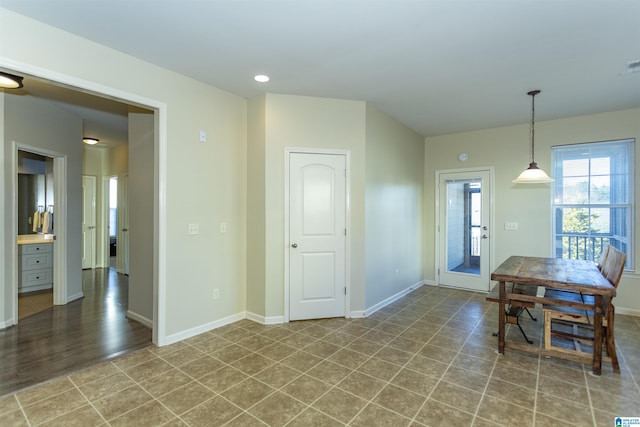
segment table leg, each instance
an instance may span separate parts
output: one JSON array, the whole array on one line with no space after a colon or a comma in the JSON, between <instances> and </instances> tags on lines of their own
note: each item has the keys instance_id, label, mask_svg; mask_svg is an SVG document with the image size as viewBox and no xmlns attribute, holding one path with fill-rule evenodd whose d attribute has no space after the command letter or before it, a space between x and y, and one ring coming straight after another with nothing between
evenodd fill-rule
<instances>
[{"instance_id":1,"label":"table leg","mask_svg":"<svg viewBox=\"0 0 640 427\"><path fill-rule=\"evenodd\" d=\"M505 344L505 323L506 297L505 282L500 280L499 285L499 289L498 318L499 322L498 331L498 349L500 354L504 354Z\"/></svg>"},{"instance_id":2,"label":"table leg","mask_svg":"<svg viewBox=\"0 0 640 427\"><path fill-rule=\"evenodd\" d=\"M603 305L603 295L595 295L594 310L594 334L592 371L594 375L601 375L602 349L602 327Z\"/></svg>"}]
</instances>

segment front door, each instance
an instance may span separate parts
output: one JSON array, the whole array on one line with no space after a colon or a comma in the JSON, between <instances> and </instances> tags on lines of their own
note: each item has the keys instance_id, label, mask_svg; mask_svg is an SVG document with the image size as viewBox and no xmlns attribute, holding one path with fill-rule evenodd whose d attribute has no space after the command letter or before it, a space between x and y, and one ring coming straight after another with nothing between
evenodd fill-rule
<instances>
[{"instance_id":1,"label":"front door","mask_svg":"<svg viewBox=\"0 0 640 427\"><path fill-rule=\"evenodd\" d=\"M346 252L346 155L303 153L290 153L289 162L289 228L289 284L289 319L294 320L345 316Z\"/></svg>"},{"instance_id":2,"label":"front door","mask_svg":"<svg viewBox=\"0 0 640 427\"><path fill-rule=\"evenodd\" d=\"M490 282L490 256L491 192L491 176L489 170L439 173L439 226L439 284L479 291L488 291Z\"/></svg>"},{"instance_id":3,"label":"front door","mask_svg":"<svg viewBox=\"0 0 640 427\"><path fill-rule=\"evenodd\" d=\"M95 250L96 246L95 242L96 236L96 176L82 176L82 183L83 206L82 225L82 269L91 269L95 268Z\"/></svg>"}]
</instances>

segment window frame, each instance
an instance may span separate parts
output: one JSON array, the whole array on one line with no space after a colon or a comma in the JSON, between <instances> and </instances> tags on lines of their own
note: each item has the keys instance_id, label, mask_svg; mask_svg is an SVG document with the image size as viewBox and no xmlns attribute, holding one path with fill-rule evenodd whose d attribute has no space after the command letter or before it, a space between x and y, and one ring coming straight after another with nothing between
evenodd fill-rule
<instances>
[{"instance_id":1,"label":"window frame","mask_svg":"<svg viewBox=\"0 0 640 427\"><path fill-rule=\"evenodd\" d=\"M564 256L564 246L558 247L558 239L564 236L570 236L578 233L566 233L557 230L558 225L558 209L574 208L587 210L589 218L591 218L591 211L595 209L609 209L612 214L614 209L624 209L628 210L626 224L620 225L629 230L623 238L614 234L615 230L610 229L608 233L595 234L590 231L584 236L586 245L588 244L586 239L611 238L623 242L626 246L627 259L625 270L635 271L635 230L636 226L635 215L635 171L636 167L635 156L635 138L626 138L614 140L552 146L551 158L555 181L552 185L551 197L552 243L552 252L554 257L560 258ZM587 146L590 150L588 159L594 159L599 157L592 157L591 150L605 147L608 145L627 146L627 179L623 186L627 186L626 203L611 203L611 197L608 203L592 203L590 199L585 203L556 203L559 190L564 190L563 186L565 175L560 166L557 157L560 153L569 155L571 150L583 149ZM589 161L588 182L591 183L593 177L602 176L592 172L593 163ZM609 182L610 196L613 191L614 183L610 178ZM616 175L616 171L609 168L608 177ZM590 255L597 259L593 250L589 254L588 250L584 255ZM610 218L609 223L613 224L615 220ZM588 195L591 195L591 187L589 187ZM618 186L623 181L618 181Z\"/></svg>"}]
</instances>

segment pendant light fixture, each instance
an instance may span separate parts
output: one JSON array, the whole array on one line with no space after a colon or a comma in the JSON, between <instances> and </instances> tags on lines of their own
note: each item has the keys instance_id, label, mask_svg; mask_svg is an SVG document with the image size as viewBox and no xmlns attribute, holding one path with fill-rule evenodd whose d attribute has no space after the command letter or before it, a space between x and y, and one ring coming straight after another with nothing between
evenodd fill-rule
<instances>
[{"instance_id":1,"label":"pendant light fixture","mask_svg":"<svg viewBox=\"0 0 640 427\"><path fill-rule=\"evenodd\" d=\"M513 183L522 184L548 183L553 182L553 179L548 176L542 169L540 169L535 161L535 96L542 92L539 90L534 90L527 93L531 98L532 105L531 112L531 124L530 128L531 150L531 162L528 168L521 173L517 178L512 181Z\"/></svg>"}]
</instances>

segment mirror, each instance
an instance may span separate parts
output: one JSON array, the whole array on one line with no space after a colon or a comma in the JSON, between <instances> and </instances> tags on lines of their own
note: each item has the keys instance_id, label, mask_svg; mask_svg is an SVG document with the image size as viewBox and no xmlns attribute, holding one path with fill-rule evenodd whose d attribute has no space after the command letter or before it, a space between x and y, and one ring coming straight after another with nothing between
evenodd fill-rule
<instances>
[{"instance_id":1,"label":"mirror","mask_svg":"<svg viewBox=\"0 0 640 427\"><path fill-rule=\"evenodd\" d=\"M29 152L18 150L18 181L17 194L18 216L18 235L42 233L42 234L53 234L53 209L54 205L53 190L53 162L52 158Z\"/></svg>"}]
</instances>

